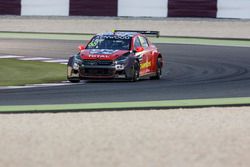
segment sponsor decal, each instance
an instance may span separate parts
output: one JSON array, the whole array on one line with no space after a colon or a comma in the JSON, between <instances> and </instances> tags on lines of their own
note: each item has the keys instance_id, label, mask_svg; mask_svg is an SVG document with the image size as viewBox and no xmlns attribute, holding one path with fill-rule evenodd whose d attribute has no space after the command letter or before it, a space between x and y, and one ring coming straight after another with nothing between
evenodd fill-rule
<instances>
[{"instance_id":1,"label":"sponsor decal","mask_svg":"<svg viewBox=\"0 0 250 167\"><path fill-rule=\"evenodd\" d=\"M125 34L114 35L110 35L96 36L95 40L96 39L130 39L131 37L132 36L128 36L128 35L124 33Z\"/></svg>"},{"instance_id":2,"label":"sponsor decal","mask_svg":"<svg viewBox=\"0 0 250 167\"><path fill-rule=\"evenodd\" d=\"M102 49L93 49L90 51L90 55L109 55L113 54L119 50Z\"/></svg>"},{"instance_id":3,"label":"sponsor decal","mask_svg":"<svg viewBox=\"0 0 250 167\"><path fill-rule=\"evenodd\" d=\"M109 55L89 55L90 58L109 58Z\"/></svg>"},{"instance_id":4,"label":"sponsor decal","mask_svg":"<svg viewBox=\"0 0 250 167\"><path fill-rule=\"evenodd\" d=\"M151 67L151 62L146 62L141 64L140 63L140 68L143 69L150 67Z\"/></svg>"}]
</instances>

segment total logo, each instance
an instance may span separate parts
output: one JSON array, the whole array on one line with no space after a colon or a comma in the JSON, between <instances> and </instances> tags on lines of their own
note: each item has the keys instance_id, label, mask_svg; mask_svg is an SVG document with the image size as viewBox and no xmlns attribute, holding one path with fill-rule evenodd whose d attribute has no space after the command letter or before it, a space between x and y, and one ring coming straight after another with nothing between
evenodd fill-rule
<instances>
[{"instance_id":1,"label":"total logo","mask_svg":"<svg viewBox=\"0 0 250 167\"><path fill-rule=\"evenodd\" d=\"M89 55L90 58L109 58L109 56L107 55Z\"/></svg>"}]
</instances>

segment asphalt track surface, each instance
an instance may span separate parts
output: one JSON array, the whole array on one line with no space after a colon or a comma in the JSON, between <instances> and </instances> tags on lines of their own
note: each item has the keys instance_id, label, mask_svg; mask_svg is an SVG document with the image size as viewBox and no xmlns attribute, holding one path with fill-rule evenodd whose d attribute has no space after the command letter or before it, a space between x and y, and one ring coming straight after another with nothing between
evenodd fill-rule
<instances>
[{"instance_id":1,"label":"asphalt track surface","mask_svg":"<svg viewBox=\"0 0 250 167\"><path fill-rule=\"evenodd\" d=\"M156 44L159 49L162 53L165 61L163 73L163 78L160 80L142 80L136 83L112 81L94 82L83 82L80 84L54 87L18 89L4 90L0 90L0 105L18 105L41 104L56 104L79 103L106 102L150 101L167 100L188 99L211 98L242 97L250 97L250 48L244 47L209 46L197 45L163 44ZM77 47L82 41L41 40L28 40L0 39L0 55L20 55L36 57L40 56L56 58L66 58L73 53L75 53ZM11 77L11 74L7 76Z\"/></svg>"}]
</instances>

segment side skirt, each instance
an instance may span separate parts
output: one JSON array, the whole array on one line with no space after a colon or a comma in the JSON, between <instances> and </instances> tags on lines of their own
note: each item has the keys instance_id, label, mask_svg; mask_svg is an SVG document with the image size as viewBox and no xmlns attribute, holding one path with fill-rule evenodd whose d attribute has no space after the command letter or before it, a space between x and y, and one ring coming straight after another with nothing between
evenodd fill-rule
<instances>
[{"instance_id":1,"label":"side skirt","mask_svg":"<svg viewBox=\"0 0 250 167\"><path fill-rule=\"evenodd\" d=\"M156 76L156 72L151 72L146 74L145 74L142 76L140 76L140 79L146 79L150 77Z\"/></svg>"}]
</instances>

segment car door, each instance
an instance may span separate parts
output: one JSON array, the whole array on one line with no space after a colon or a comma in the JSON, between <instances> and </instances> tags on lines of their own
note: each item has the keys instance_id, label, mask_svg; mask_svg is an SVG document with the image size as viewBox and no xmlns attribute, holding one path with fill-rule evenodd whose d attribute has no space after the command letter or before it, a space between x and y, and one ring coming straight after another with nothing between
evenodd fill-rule
<instances>
[{"instance_id":1,"label":"car door","mask_svg":"<svg viewBox=\"0 0 250 167\"><path fill-rule=\"evenodd\" d=\"M144 49L143 51L137 52L136 51L135 55L138 59L140 63L140 76L142 76L146 74L146 72L145 63L147 59L146 56ZM139 36L136 36L134 39L134 48L132 49L136 50L136 48L141 47L143 47L139 38Z\"/></svg>"},{"instance_id":2,"label":"car door","mask_svg":"<svg viewBox=\"0 0 250 167\"><path fill-rule=\"evenodd\" d=\"M139 36L139 39L141 44L144 49L144 57L145 59L141 67L144 69L145 74L146 74L150 73L152 68L151 68L153 64L152 60L153 58L152 59L152 54L151 54L152 52L150 46L149 48L149 44L147 40L144 36Z\"/></svg>"}]
</instances>

